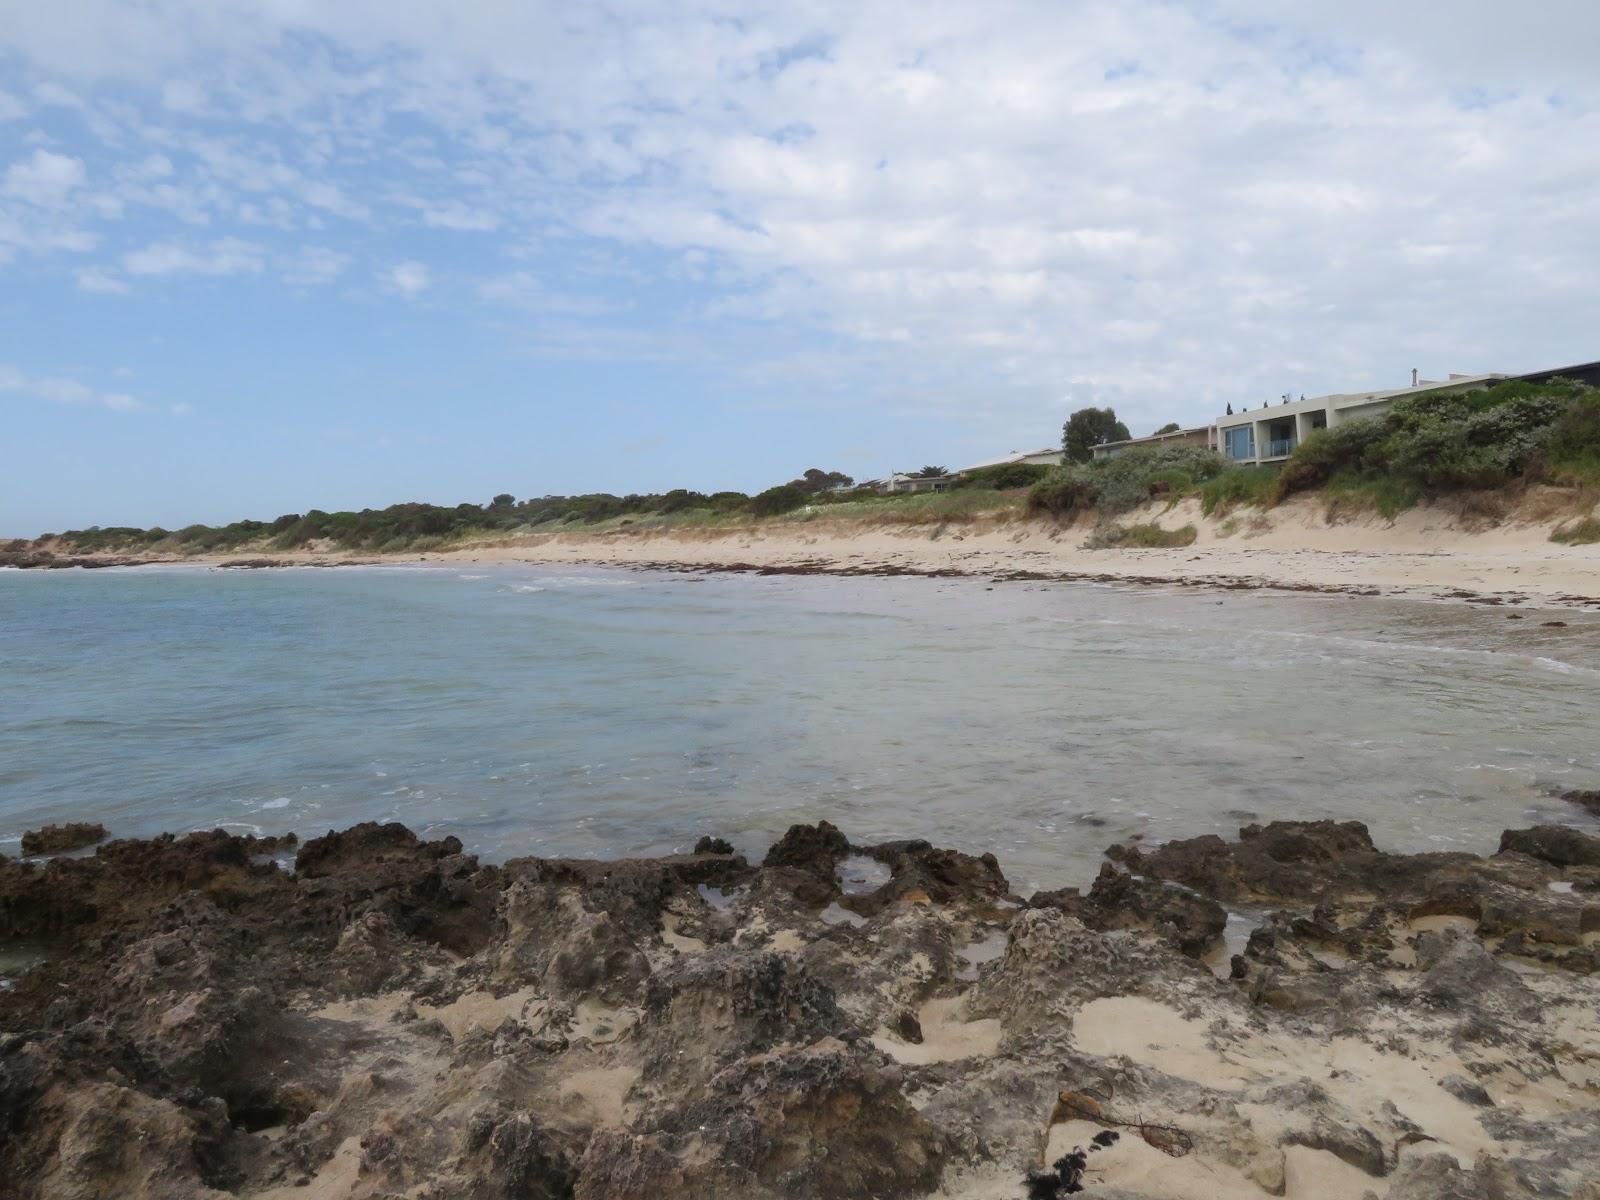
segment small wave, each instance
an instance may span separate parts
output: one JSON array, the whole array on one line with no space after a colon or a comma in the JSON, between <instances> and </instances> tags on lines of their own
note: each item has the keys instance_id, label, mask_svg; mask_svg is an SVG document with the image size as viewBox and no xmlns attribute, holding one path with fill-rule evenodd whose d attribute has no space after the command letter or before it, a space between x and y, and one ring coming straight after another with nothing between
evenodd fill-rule
<instances>
[{"instance_id":1,"label":"small wave","mask_svg":"<svg viewBox=\"0 0 1600 1200\"><path fill-rule=\"evenodd\" d=\"M544 576L548 586L561 587L617 587L626 588L639 586L639 580L629 577L596 576L584 575Z\"/></svg>"},{"instance_id":2,"label":"small wave","mask_svg":"<svg viewBox=\"0 0 1600 1200\"><path fill-rule=\"evenodd\" d=\"M518 584L509 585L505 590L520 593L537 593L547 591L546 587L538 585Z\"/></svg>"},{"instance_id":3,"label":"small wave","mask_svg":"<svg viewBox=\"0 0 1600 1200\"><path fill-rule=\"evenodd\" d=\"M291 802L290 797L279 797L263 803L259 806L263 810L283 809L289 806Z\"/></svg>"},{"instance_id":4,"label":"small wave","mask_svg":"<svg viewBox=\"0 0 1600 1200\"><path fill-rule=\"evenodd\" d=\"M458 574L457 579L464 581L480 581L489 578L489 576L480 574Z\"/></svg>"}]
</instances>

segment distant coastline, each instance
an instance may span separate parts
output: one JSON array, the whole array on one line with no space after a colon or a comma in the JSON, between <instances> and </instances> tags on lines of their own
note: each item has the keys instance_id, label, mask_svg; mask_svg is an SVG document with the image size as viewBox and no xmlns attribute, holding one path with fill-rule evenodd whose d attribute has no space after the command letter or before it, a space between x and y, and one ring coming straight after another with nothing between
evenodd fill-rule
<instances>
[{"instance_id":1,"label":"distant coastline","mask_svg":"<svg viewBox=\"0 0 1600 1200\"><path fill-rule=\"evenodd\" d=\"M319 544L286 551L253 544L235 553L158 553L72 554L69 548L27 543L0 553L0 565L28 567L97 567L181 563L238 569L390 563L576 563L670 570L745 571L762 573L979 577L1001 582L1115 582L1227 589L1251 588L1458 600L1492 605L1600 608L1600 545L1568 545L1549 539L1558 522L1539 518L1538 497L1522 512L1489 527L1455 507L1423 505L1389 519L1370 513L1333 520L1315 497L1297 497L1270 509L1206 515L1197 500L1148 505L1126 517L1136 525L1186 534L1179 546L1097 546L1093 520L1061 521L1027 517L1013 508L923 521L831 518L826 512L710 526L643 521L606 527L461 540L422 551L354 552Z\"/></svg>"}]
</instances>

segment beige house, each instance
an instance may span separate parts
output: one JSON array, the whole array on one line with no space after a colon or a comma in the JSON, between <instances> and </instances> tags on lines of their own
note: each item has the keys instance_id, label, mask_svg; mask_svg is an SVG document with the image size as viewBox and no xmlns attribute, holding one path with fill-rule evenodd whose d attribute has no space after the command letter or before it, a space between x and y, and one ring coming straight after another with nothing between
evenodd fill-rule
<instances>
[{"instance_id":1,"label":"beige house","mask_svg":"<svg viewBox=\"0 0 1600 1200\"><path fill-rule=\"evenodd\" d=\"M1095 459L1109 458L1133 449L1141 449L1173 444L1191 444L1210 449L1217 449L1217 426L1206 425L1097 445L1092 448L1092 454Z\"/></svg>"},{"instance_id":2,"label":"beige house","mask_svg":"<svg viewBox=\"0 0 1600 1200\"><path fill-rule=\"evenodd\" d=\"M1499 374L1462 375L1453 374L1445 381L1416 380L1408 387L1384 391L1335 394L1274 404L1216 418L1216 448L1232 462L1247 464L1274 463L1286 459L1300 442L1317 429L1335 427L1353 420L1384 415L1399 399L1428 394L1447 394L1483 388L1507 376Z\"/></svg>"}]
</instances>

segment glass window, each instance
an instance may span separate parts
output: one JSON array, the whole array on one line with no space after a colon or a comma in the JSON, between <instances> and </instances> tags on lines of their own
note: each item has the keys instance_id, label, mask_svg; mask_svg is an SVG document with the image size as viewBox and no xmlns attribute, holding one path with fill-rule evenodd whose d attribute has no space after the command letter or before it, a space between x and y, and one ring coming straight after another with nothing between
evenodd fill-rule
<instances>
[{"instance_id":1,"label":"glass window","mask_svg":"<svg viewBox=\"0 0 1600 1200\"><path fill-rule=\"evenodd\" d=\"M1253 425L1243 425L1225 430L1224 439L1226 455L1234 460L1255 458L1254 432Z\"/></svg>"}]
</instances>

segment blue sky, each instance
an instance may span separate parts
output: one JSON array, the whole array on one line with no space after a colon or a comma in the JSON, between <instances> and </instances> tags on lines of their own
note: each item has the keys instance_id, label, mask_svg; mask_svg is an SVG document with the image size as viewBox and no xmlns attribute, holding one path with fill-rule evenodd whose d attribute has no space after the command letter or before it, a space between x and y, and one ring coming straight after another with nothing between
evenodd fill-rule
<instances>
[{"instance_id":1,"label":"blue sky","mask_svg":"<svg viewBox=\"0 0 1600 1200\"><path fill-rule=\"evenodd\" d=\"M177 524L327 508L598 490L759 489L815 466L865 475L1052 444L1073 407L1112 403L1137 433L1279 395L1403 384L1411 371L1525 370L1597 358L1592 282L1600 265L1600 81L1588 54L1600 38L1600 7L1554 0L1529 9L1463 0L1448 26L1368 0L1297 6L1291 21L1267 3L713 4L302 3L298 0L8 0L0 27L0 535L97 524Z\"/></svg>"}]
</instances>

